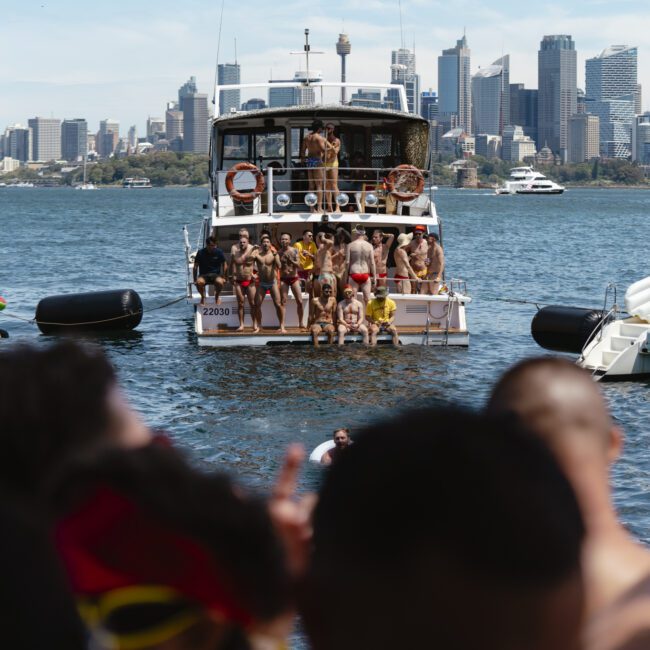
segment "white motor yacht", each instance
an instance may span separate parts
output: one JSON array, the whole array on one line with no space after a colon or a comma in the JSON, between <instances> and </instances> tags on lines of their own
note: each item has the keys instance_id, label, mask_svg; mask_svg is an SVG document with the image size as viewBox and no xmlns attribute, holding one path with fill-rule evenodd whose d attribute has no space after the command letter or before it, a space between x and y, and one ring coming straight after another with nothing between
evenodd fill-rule
<instances>
[{"instance_id":1,"label":"white motor yacht","mask_svg":"<svg viewBox=\"0 0 650 650\"><path fill-rule=\"evenodd\" d=\"M510 180L506 181L503 186L496 189L496 194L560 194L564 192L566 188L549 179L538 171L529 166L511 168Z\"/></svg>"}]
</instances>

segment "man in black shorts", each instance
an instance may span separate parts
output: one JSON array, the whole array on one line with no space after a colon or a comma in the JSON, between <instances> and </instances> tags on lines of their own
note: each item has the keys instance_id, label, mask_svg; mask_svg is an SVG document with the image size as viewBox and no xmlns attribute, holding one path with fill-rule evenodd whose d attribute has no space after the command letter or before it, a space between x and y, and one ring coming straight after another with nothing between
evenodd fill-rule
<instances>
[{"instance_id":1,"label":"man in black shorts","mask_svg":"<svg viewBox=\"0 0 650 650\"><path fill-rule=\"evenodd\" d=\"M217 247L217 241L215 237L209 237L206 241L206 247L198 251L195 258L193 269L193 277L198 291L201 297L200 305L205 305L205 288L206 284L213 284L215 288L215 302L217 305L221 304L220 294L225 282L224 275L226 271L227 263L223 251Z\"/></svg>"}]
</instances>

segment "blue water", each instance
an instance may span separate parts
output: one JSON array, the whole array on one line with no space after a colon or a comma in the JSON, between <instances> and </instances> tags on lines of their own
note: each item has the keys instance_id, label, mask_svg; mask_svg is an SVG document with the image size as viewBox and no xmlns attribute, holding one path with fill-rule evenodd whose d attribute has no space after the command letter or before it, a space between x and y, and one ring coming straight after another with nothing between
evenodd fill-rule
<instances>
[{"instance_id":1,"label":"blue water","mask_svg":"<svg viewBox=\"0 0 650 650\"><path fill-rule=\"evenodd\" d=\"M439 397L481 407L495 378L512 362L543 352L530 337L530 322L536 307L500 301L507 298L593 307L601 306L606 284L614 280L622 287L649 274L647 244L650 209L650 192L639 190L573 190L560 197L494 196L485 191L448 190L437 192L437 207L441 216L449 276L466 278L473 301L468 310L471 338L470 349L381 348L369 350L354 346L343 349L199 349L193 334L191 313L184 303L146 314L136 334L126 337L98 339L114 363L130 398L151 426L165 429L199 463L229 470L255 486L269 486L287 443L298 440L311 449L325 439L336 425L357 427L406 406ZM147 309L184 294L182 224L201 220L205 189L157 189L132 193L118 189L84 193L65 189L0 189L0 293L10 303L0 322L14 340L47 341L33 325L9 319L8 314L32 319L38 299L54 294L131 287L140 293ZM616 503L624 521L640 539L650 544L650 448L650 382L604 384L604 392L627 437L624 454L613 470ZM301 479L302 489L317 486L320 468L306 467Z\"/></svg>"}]
</instances>

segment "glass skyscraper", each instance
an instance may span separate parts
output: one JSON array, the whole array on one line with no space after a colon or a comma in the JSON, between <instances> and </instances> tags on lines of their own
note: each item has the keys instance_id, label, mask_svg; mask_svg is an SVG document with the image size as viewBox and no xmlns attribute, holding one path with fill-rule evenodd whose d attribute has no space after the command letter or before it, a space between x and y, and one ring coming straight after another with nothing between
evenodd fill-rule
<instances>
[{"instance_id":1,"label":"glass skyscraper","mask_svg":"<svg viewBox=\"0 0 650 650\"><path fill-rule=\"evenodd\" d=\"M440 119L453 121L468 134L472 133L471 105L470 51L467 45L467 40L464 35L457 43L455 47L443 50L442 55L438 57L438 79L439 113Z\"/></svg>"},{"instance_id":2,"label":"glass skyscraper","mask_svg":"<svg viewBox=\"0 0 650 650\"><path fill-rule=\"evenodd\" d=\"M232 109L239 110L241 103L241 90L227 90L219 92L219 113L222 115L231 112ZM240 64L236 63L227 63L218 65L218 84L222 85L237 84L241 83L240 74Z\"/></svg>"},{"instance_id":3,"label":"glass skyscraper","mask_svg":"<svg viewBox=\"0 0 650 650\"><path fill-rule=\"evenodd\" d=\"M394 106L401 110L419 114L420 112L420 77L416 73L415 60L415 53L406 48L391 51L391 83L400 84L404 86L406 91L408 107L402 107Z\"/></svg>"},{"instance_id":4,"label":"glass skyscraper","mask_svg":"<svg viewBox=\"0 0 650 650\"><path fill-rule=\"evenodd\" d=\"M472 100L472 121L474 132L480 134L502 135L504 126L510 124L509 56L505 55L489 66L480 69L472 78L471 92Z\"/></svg>"}]
</instances>

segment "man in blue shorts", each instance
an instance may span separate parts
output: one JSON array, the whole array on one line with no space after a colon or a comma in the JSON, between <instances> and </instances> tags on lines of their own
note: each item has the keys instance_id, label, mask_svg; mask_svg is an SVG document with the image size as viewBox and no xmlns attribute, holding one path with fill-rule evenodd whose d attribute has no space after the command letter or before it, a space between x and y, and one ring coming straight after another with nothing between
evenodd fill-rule
<instances>
[{"instance_id":1,"label":"man in blue shorts","mask_svg":"<svg viewBox=\"0 0 650 650\"><path fill-rule=\"evenodd\" d=\"M201 297L200 304L201 306L205 305L205 290L206 284L210 284L214 285L215 291L214 297L217 305L221 304L220 294L225 282L224 275L226 271L227 265L224 253L217 245L217 241L215 237L209 237L206 241L206 247L198 251L194 260L193 273L194 282Z\"/></svg>"}]
</instances>

